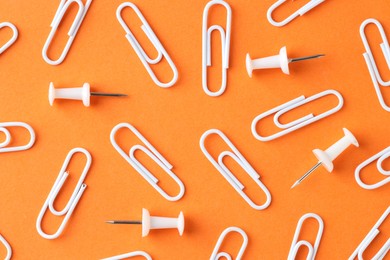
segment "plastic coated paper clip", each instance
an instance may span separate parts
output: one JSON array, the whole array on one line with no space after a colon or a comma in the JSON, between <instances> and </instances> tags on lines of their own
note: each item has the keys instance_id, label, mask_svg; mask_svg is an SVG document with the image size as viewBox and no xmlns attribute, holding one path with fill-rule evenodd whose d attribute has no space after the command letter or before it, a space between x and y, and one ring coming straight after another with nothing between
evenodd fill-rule
<instances>
[{"instance_id":1,"label":"plastic coated paper clip","mask_svg":"<svg viewBox=\"0 0 390 260\"><path fill-rule=\"evenodd\" d=\"M222 0L211 0L206 6L203 13L202 38L202 83L203 89L207 95L214 97L222 95L226 89L227 83L227 70L229 67L230 45L231 29L232 12L229 4ZM211 35L213 31L217 31L220 33L222 46L222 81L221 86L219 90L215 92L211 91L208 87L207 76L207 67L211 65ZM208 28L208 19L209 9L214 5L220 5L226 8L227 14L226 31L219 25L213 25Z\"/></svg>"},{"instance_id":2,"label":"plastic coated paper clip","mask_svg":"<svg viewBox=\"0 0 390 260\"><path fill-rule=\"evenodd\" d=\"M390 69L390 49L388 41L383 27L380 22L375 19L370 18L364 21L360 28L360 34L366 51L363 55L367 65L377 95L379 100L380 104L384 110L390 112L390 107L386 103L383 96L379 85L386 87L390 86L390 81L385 82L380 74L372 53L367 39L365 33L365 29L368 24L373 24L377 27L379 31L383 41L380 45L389 69Z\"/></svg>"},{"instance_id":3,"label":"plastic coated paper clip","mask_svg":"<svg viewBox=\"0 0 390 260\"><path fill-rule=\"evenodd\" d=\"M357 258L360 260L366 259L368 258L362 258L364 253L367 248L375 238L380 233L379 228L389 215L390 213L390 207L387 208L387 209L378 221L363 240L356 249L353 253L348 259L353 260ZM390 249L390 239L389 237L383 246L371 260L379 260L384 259L384 258Z\"/></svg>"},{"instance_id":4,"label":"plastic coated paper clip","mask_svg":"<svg viewBox=\"0 0 390 260\"><path fill-rule=\"evenodd\" d=\"M217 129L212 129L205 132L202 136L200 140L200 147L202 151L206 157L214 166L225 178L240 195L251 207L257 210L262 210L268 207L271 202L271 195L269 191L265 185L260 181L260 176L253 168L227 137L227 136ZM235 161L245 170L261 189L265 193L266 197L266 202L262 205L258 205L253 202L247 195L244 191L243 191L245 187L243 185L233 174L226 166L222 160L226 157L231 157ZM218 158L218 162L212 157L205 147L204 143L206 138L211 134L215 134L220 136L230 148L234 152L228 151L224 151L219 154Z\"/></svg>"},{"instance_id":5,"label":"plastic coated paper clip","mask_svg":"<svg viewBox=\"0 0 390 260\"><path fill-rule=\"evenodd\" d=\"M68 154L62 166L59 174L44 204L38 216L36 223L36 227L38 232L43 238L48 239L54 239L60 236L79 201L81 197L87 186L85 183L83 183L89 170L92 160L90 153L86 150L82 148L73 148ZM61 211L57 211L54 207L54 202L69 174L66 170L73 155L78 152L83 153L86 157L87 161L82 173L72 194L66 206ZM50 235L46 233L42 230L41 223L47 209L48 208L51 213L57 216L65 216L59 228L55 233Z\"/></svg>"},{"instance_id":6,"label":"plastic coated paper clip","mask_svg":"<svg viewBox=\"0 0 390 260\"><path fill-rule=\"evenodd\" d=\"M311 0L305 5L294 13L281 22L277 22L272 18L272 14L276 8L277 8L285 2L288 0L279 0L276 2L268 9L267 14L267 18L270 23L274 26L280 27L285 25L289 23L296 18L303 15L312 9L320 4L326 0Z\"/></svg>"},{"instance_id":7,"label":"plastic coated paper clip","mask_svg":"<svg viewBox=\"0 0 390 260\"><path fill-rule=\"evenodd\" d=\"M144 259L151 260L152 260L151 256L145 252L143 251L135 251L133 252L132 252L124 254L111 257L102 259L103 260L117 260L126 259L131 257L142 256L146 258Z\"/></svg>"},{"instance_id":8,"label":"plastic coated paper clip","mask_svg":"<svg viewBox=\"0 0 390 260\"><path fill-rule=\"evenodd\" d=\"M182 182L172 171L173 166L146 140L138 130L134 127L128 123L120 123L112 129L110 137L111 142L114 147L119 153L140 175L157 191L166 199L170 201L176 201L182 198L184 194L185 190L184 184ZM135 153L138 149L145 153L163 169L179 186L180 190L178 195L174 196L170 196L162 189L157 184L159 180L135 158ZM139 145L139 144L132 146L128 154L118 145L115 139L116 132L122 128L127 128L134 134L143 142L145 146Z\"/></svg>"},{"instance_id":9,"label":"plastic coated paper clip","mask_svg":"<svg viewBox=\"0 0 390 260\"><path fill-rule=\"evenodd\" d=\"M298 251L301 246L306 246L308 249L308 255L306 259L309 260L314 260L319 247L320 242L321 240L324 227L324 225L323 221L319 215L312 213L308 213L303 216L300 219L297 226L292 243L290 249L289 255L288 256L288 260L294 260ZM314 245L310 244L308 241L304 240L299 240L298 242L299 235L304 221L309 218L312 218L318 221L319 227L319 228Z\"/></svg>"},{"instance_id":10,"label":"plastic coated paper clip","mask_svg":"<svg viewBox=\"0 0 390 260\"><path fill-rule=\"evenodd\" d=\"M58 65L62 63L66 57L71 47L76 35L91 4L93 0L87 0L85 6L81 0L61 0L60 4L58 8L51 24L51 30L48 37L42 50L42 54L43 58L48 64L53 65ZM49 58L47 53L48 49L57 30L65 14L69 7L72 3L76 3L79 7L76 17L68 33L69 38L65 47L61 55L57 60L53 60Z\"/></svg>"},{"instance_id":11,"label":"plastic coated paper clip","mask_svg":"<svg viewBox=\"0 0 390 260\"><path fill-rule=\"evenodd\" d=\"M2 235L0 235L0 241L4 246L6 249L7 253L4 259L5 260L10 260L12 256L12 249L10 245Z\"/></svg>"},{"instance_id":12,"label":"plastic coated paper clip","mask_svg":"<svg viewBox=\"0 0 390 260\"><path fill-rule=\"evenodd\" d=\"M217 260L221 258L226 258L227 260L231 260L232 258L228 253L224 252L218 252L227 234L231 232L235 232L239 233L242 237L243 239L243 243L236 257L237 260L241 259L244 253L248 243L248 239L247 235L241 228L235 227L229 227L223 231L220 236L214 249L210 258L210 260Z\"/></svg>"},{"instance_id":13,"label":"plastic coated paper clip","mask_svg":"<svg viewBox=\"0 0 390 260\"><path fill-rule=\"evenodd\" d=\"M176 82L178 78L178 72L176 67L172 60L155 34L148 23L145 18L140 11L134 4L129 2L125 2L120 5L117 10L116 15L119 22L123 28L126 32L126 37L154 82L158 86L163 88L167 88L173 86ZM148 56L135 37L128 26L123 19L121 15L122 10L127 7L132 8L141 21L143 25L141 27L144 32L151 42L156 49L158 53L157 58L153 59ZM154 65L160 62L164 56L171 68L173 72L173 78L170 82L166 83L161 82L156 76L152 70L150 64Z\"/></svg>"},{"instance_id":14,"label":"plastic coated paper clip","mask_svg":"<svg viewBox=\"0 0 390 260\"><path fill-rule=\"evenodd\" d=\"M0 54L4 52L6 50L17 40L18 36L18 31L16 27L12 23L8 22L3 22L1 23L0 24L0 29L5 28L3 27L8 27L13 31L13 35L9 41L5 43L1 48L0 46Z\"/></svg>"},{"instance_id":15,"label":"plastic coated paper clip","mask_svg":"<svg viewBox=\"0 0 390 260\"><path fill-rule=\"evenodd\" d=\"M4 133L5 137L5 141L3 141L0 145L0 153L8 152L12 152L26 150L31 148L35 142L35 133L32 127L29 125L23 122L7 122L3 123L0 123L0 132ZM30 140L26 145L13 147L6 147L11 141L11 135L7 127L22 127L26 129L30 134Z\"/></svg>"},{"instance_id":16,"label":"plastic coated paper clip","mask_svg":"<svg viewBox=\"0 0 390 260\"><path fill-rule=\"evenodd\" d=\"M264 141L270 141L285 135L301 128L305 126L320 120L335 113L340 110L343 106L344 102L342 95L338 92L334 90L327 90L306 98L303 95L299 97L270 110L259 115L252 121L251 129L252 133L257 140ZM284 114L298 107L328 95L333 95L337 97L339 102L337 106L327 111L315 116L312 113L289 123L280 123L280 117ZM282 130L275 134L265 137L260 135L257 131L257 126L258 122L273 114L275 114L273 118L275 125Z\"/></svg>"}]
</instances>

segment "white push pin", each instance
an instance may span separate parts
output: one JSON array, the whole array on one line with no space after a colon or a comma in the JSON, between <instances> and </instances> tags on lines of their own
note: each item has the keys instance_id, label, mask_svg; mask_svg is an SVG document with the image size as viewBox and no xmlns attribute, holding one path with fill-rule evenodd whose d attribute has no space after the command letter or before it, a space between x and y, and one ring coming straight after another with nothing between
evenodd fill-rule
<instances>
[{"instance_id":1,"label":"white push pin","mask_svg":"<svg viewBox=\"0 0 390 260\"><path fill-rule=\"evenodd\" d=\"M148 235L150 230L153 229L170 229L177 228L179 232L179 233L181 237L184 231L184 216L182 212L181 211L178 217L178 218L159 217L151 216L148 210L143 208L142 211L142 221L126 221L120 220L106 221L106 223L113 224L142 224L142 237L144 237Z\"/></svg>"},{"instance_id":2,"label":"white push pin","mask_svg":"<svg viewBox=\"0 0 390 260\"><path fill-rule=\"evenodd\" d=\"M359 147L359 143L352 133L347 129L343 127L344 135L346 135L330 147L325 151L318 149L314 149L313 152L316 157L320 161L313 167L298 180L294 184L291 188L293 188L297 186L313 172L320 166L323 165L328 172L332 172L334 167L333 164L333 160L335 159L344 151L351 145Z\"/></svg>"},{"instance_id":3,"label":"white push pin","mask_svg":"<svg viewBox=\"0 0 390 260\"><path fill-rule=\"evenodd\" d=\"M246 67L249 77L252 77L252 74L253 70L262 69L266 69L279 68L286 74L290 74L289 69L289 63L307 60L311 59L318 58L325 56L324 54L320 54L316 55L297 58L288 58L287 53L286 47L285 46L280 49L280 51L278 55L262 58L252 60L248 52L246 59Z\"/></svg>"},{"instance_id":4,"label":"white push pin","mask_svg":"<svg viewBox=\"0 0 390 260\"><path fill-rule=\"evenodd\" d=\"M49 102L52 107L53 104L55 99L61 99L82 100L84 105L84 106L89 107L90 105L90 97L93 96L100 96L119 97L126 96L128 95L122 94L101 93L95 92L91 92L90 89L90 84L88 83L84 83L82 87L76 88L63 88L55 89L54 86L53 82L51 82L49 88Z\"/></svg>"}]
</instances>

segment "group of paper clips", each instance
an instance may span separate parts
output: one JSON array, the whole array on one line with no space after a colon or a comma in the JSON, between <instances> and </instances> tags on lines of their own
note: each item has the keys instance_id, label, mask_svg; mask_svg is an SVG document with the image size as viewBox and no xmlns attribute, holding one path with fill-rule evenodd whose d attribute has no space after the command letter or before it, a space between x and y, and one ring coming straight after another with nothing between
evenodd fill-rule
<instances>
[{"instance_id":1,"label":"group of paper clips","mask_svg":"<svg viewBox=\"0 0 390 260\"><path fill-rule=\"evenodd\" d=\"M56 239L61 235L87 186L84 182L92 162L92 155L85 148L74 148L68 153L51 190L39 213L36 223L37 232L45 239ZM179 201L185 193L184 184L176 174L172 171L173 167L135 127L128 123L120 123L113 128L110 135L111 144L125 160L131 166L164 198L169 201ZM329 89L307 98L303 95L260 114L254 118L251 127L252 134L258 140L264 142L274 140L338 112L343 107L344 99L338 91ZM260 181L260 176L224 133L217 129L210 129L200 137L200 149L211 163L246 202L255 210L264 210L271 204L271 193L264 183ZM232 12L230 5L225 0L210 0L204 8L202 31L202 84L204 92L211 97L221 96L227 88L227 72L229 65ZM158 87L167 88L171 87L177 82L179 75L176 66L141 12L134 3L126 2L117 7L116 17L126 33L126 37L153 81ZM85 4L80 0L61 0L51 25L51 30L42 50L43 59L50 65L59 65L64 61L93 0L87 0ZM299 220L287 259L293 260L301 247L307 247L308 251L307 259L315 260L324 228L324 223L321 217L313 213L307 213ZM390 108L385 101L380 88L390 86L390 81L384 81L378 69L365 34L366 25L372 24L377 27L383 40L381 47L388 66L390 67L390 48L384 29L378 20L368 19L360 26L360 33L366 52L363 54L381 106L390 113ZM367 190L376 189L390 182L390 171L384 168L383 163L390 155L390 146L363 162L355 169L355 178L358 185ZM0 123L0 130L6 137L4 142L0 143L0 153L26 150L31 148L35 141L35 134L31 125L21 122ZM293 186L297 186L321 165L330 172L334 169L333 161L351 145L359 146L358 142L351 132L344 128L344 135L341 139L324 151L320 149L312 150L319 162L297 181ZM261 69L280 68L284 74L290 74L289 63L322 57L322 54L297 58L288 58L286 47L282 47L278 55L253 60L248 53L246 59L246 69L250 78L255 70ZM56 198L69 175L68 166L75 153L82 153L86 158L86 164L69 201L63 209L59 210L53 206ZM142 236L146 236L151 229L176 228L181 236L184 231L184 216L181 211L177 218L151 217L148 210L142 209L142 221L107 221L112 224L142 224ZM337 106L318 115L310 114L289 123L281 123L280 116L298 107L326 96L335 96L338 100ZM59 58L53 59L48 56L48 50L65 13L72 4L78 5L77 15L68 33L69 39ZM218 31L222 44L222 68L221 87L216 91L211 91L208 86L208 68L211 64L211 33ZM225 157L230 157L241 166L265 194L266 200L261 206L253 202L244 191L244 186L224 163ZM121 94L110 94L91 92L88 82L79 88L55 89L54 84L50 82L49 91L49 101L52 106L55 99L66 99L81 100L85 106L90 106L90 96L125 96ZM135 158L135 151L141 151L149 156L170 176L179 187L178 195L169 194L158 185L159 180ZM153 59L148 56L122 17L122 11L126 8L132 9L142 22L142 29L157 51L157 57ZM209 259L216 260L221 258L232 259L228 253L220 251L220 246L228 233L236 232L242 236L243 243L235 259L241 259L249 240L245 231L237 227L229 227L222 232ZM274 26L282 27L325 1L326 0L312 0L283 21L278 22L273 19L273 11L288 0L279 0L268 9L267 19ZM390 213L390 206L348 259L364 259L363 254L372 241L380 232L380 227ZM320 226L314 244L299 239L301 229L304 221L309 218L316 220ZM217 135L227 144L230 150L222 151L216 160L207 150L205 144L206 138L211 135ZM121 129L126 129L133 133L144 145L136 144L126 151L119 146L116 140L116 133ZM376 160L378 172L386 178L381 181L373 184L364 183L360 176L361 170ZM173 78L168 82L161 82L154 73L150 66L159 63L164 57L173 71ZM23 127L30 133L30 141L24 146L9 146L11 139L10 127ZM47 211L56 216L64 218L56 232L49 234L42 230L42 220ZM209 9L217 5L226 9L226 26L209 24ZM259 133L258 123L263 119L273 115L273 123L282 131L268 136ZM0 50L0 54L10 47L17 39L19 30L10 22L2 22L0 28L7 27L12 28L13 36ZM122 259L135 256L142 256L149 260L153 258L144 251L135 251L105 259ZM383 259L390 249L390 237L372 259ZM10 259L12 254L11 246L0 234L0 240L8 250L5 259Z\"/></svg>"}]
</instances>

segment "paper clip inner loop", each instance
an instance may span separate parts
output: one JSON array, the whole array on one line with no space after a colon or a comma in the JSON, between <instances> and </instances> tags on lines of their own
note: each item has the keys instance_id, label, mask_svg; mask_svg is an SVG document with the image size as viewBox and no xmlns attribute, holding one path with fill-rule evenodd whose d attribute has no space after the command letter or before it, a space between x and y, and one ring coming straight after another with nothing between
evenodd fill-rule
<instances>
[{"instance_id":1,"label":"paper clip inner loop","mask_svg":"<svg viewBox=\"0 0 390 260\"><path fill-rule=\"evenodd\" d=\"M334 90L327 90L306 98L303 95L257 116L252 122L251 129L254 136L257 140L264 141L269 141L278 138L303 127L335 113L340 110L343 106L344 102L342 95L338 92ZM292 122L284 124L280 122L279 118L284 114L295 108L315 100L323 97L329 95L333 95L337 97L339 102L337 106L327 111L315 116L312 114L307 115ZM259 121L270 115L275 114L273 120L277 127L284 130L270 136L265 137L260 135L257 131L256 127Z\"/></svg>"},{"instance_id":2,"label":"paper clip inner loop","mask_svg":"<svg viewBox=\"0 0 390 260\"><path fill-rule=\"evenodd\" d=\"M218 239L218 240L210 258L210 260L217 260L224 257L228 260L232 260L232 258L228 253L224 252L218 252L227 234L231 232L235 232L239 233L242 237L243 239L243 243L237 255L236 259L241 259L244 253L248 243L248 239L247 235L241 228L235 227L228 227L223 231Z\"/></svg>"},{"instance_id":3,"label":"paper clip inner loop","mask_svg":"<svg viewBox=\"0 0 390 260\"><path fill-rule=\"evenodd\" d=\"M145 259L150 260L152 260L151 256L145 252L143 251L135 251L133 252L132 252L124 254L111 257L102 259L103 260L119 260L128 258L132 257L141 256L145 257Z\"/></svg>"},{"instance_id":4,"label":"paper clip inner loop","mask_svg":"<svg viewBox=\"0 0 390 260\"><path fill-rule=\"evenodd\" d=\"M166 199L170 201L176 201L182 198L184 194L185 190L184 184L182 182L172 171L173 166L146 140L138 130L130 124L126 123L120 123L112 129L110 137L111 142L114 147L119 153L140 175L155 189ZM136 159L134 154L137 150L141 150L145 153L163 169L178 185L180 189L179 194L175 196L171 196L166 193L158 184L159 180ZM127 128L143 142L145 146L139 145L133 145L128 155L123 150L117 143L115 139L116 132L122 128Z\"/></svg>"},{"instance_id":5,"label":"paper clip inner loop","mask_svg":"<svg viewBox=\"0 0 390 260\"><path fill-rule=\"evenodd\" d=\"M60 236L79 201L87 185L83 183L89 170L92 160L92 158L89 152L83 148L73 148L68 154L62 166L59 174L44 204L41 210L37 219L36 226L38 233L43 237L47 239L54 239ZM83 153L86 157L87 160L82 173L72 194L67 204L63 210L59 211L54 208L54 202L58 194L67 178L69 174L66 170L72 157L76 153ZM55 233L50 235L42 231L41 225L42 219L48 207L51 213L57 216L65 216L59 228Z\"/></svg>"},{"instance_id":6,"label":"paper clip inner loop","mask_svg":"<svg viewBox=\"0 0 390 260\"><path fill-rule=\"evenodd\" d=\"M13 32L13 35L9 41L5 43L1 48L0 46L0 54L4 52L6 50L17 40L18 36L18 31L16 27L12 23L8 22L4 22L0 23L0 29L5 27L9 27Z\"/></svg>"},{"instance_id":7,"label":"paper clip inner loop","mask_svg":"<svg viewBox=\"0 0 390 260\"><path fill-rule=\"evenodd\" d=\"M123 28L126 32L126 37L130 43L136 53L147 71L156 85L163 88L167 88L173 86L176 82L178 78L178 72L176 67L172 60L166 51L156 35L138 8L133 3L129 2L125 2L120 5L116 11L116 15L119 22ZM127 7L131 8L138 16L142 23L141 27L144 32L153 45L156 49L158 53L157 58L153 59L148 56L135 37L121 15L122 10ZM169 83L164 83L160 81L152 70L150 64L154 65L160 62L164 56L171 68L173 72L173 78Z\"/></svg>"},{"instance_id":8,"label":"paper clip inner loop","mask_svg":"<svg viewBox=\"0 0 390 260\"><path fill-rule=\"evenodd\" d=\"M31 148L35 142L35 133L32 127L29 125L23 122L7 122L3 123L0 123L0 132L4 133L5 135L5 139L4 141L0 143L0 153L9 152L19 151L26 150ZM9 131L6 127L20 127L24 128L29 131L30 136L30 140L26 145L20 146L10 147L6 147L11 141L11 135Z\"/></svg>"},{"instance_id":9,"label":"paper clip inner loop","mask_svg":"<svg viewBox=\"0 0 390 260\"><path fill-rule=\"evenodd\" d=\"M271 202L271 195L269 191L265 185L260 181L260 176L243 156L226 136L220 130L216 129L212 129L205 132L202 136L200 140L200 147L202 151L207 158L214 166L225 178L241 196L251 207L257 210L262 210L268 207ZM266 202L262 205L258 205L253 202L247 195L244 191L244 186L233 174L226 166L223 162L223 159L228 156L233 159L245 170L261 189L265 193L266 197ZM215 134L220 136L230 148L233 152L229 151L225 151L221 153L218 157L218 162L212 157L205 147L204 143L206 138L211 134Z\"/></svg>"},{"instance_id":10,"label":"paper clip inner loop","mask_svg":"<svg viewBox=\"0 0 390 260\"><path fill-rule=\"evenodd\" d=\"M2 235L0 235L0 241L4 246L6 249L7 253L5 258L3 259L6 260L10 260L12 256L12 249L10 245Z\"/></svg>"}]
</instances>

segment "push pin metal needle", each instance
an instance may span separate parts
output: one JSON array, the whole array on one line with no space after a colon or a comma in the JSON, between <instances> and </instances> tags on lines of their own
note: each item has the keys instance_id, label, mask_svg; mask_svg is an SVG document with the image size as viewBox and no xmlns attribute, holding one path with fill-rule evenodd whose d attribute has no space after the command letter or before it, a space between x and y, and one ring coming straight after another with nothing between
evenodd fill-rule
<instances>
[{"instance_id":1,"label":"push pin metal needle","mask_svg":"<svg viewBox=\"0 0 390 260\"><path fill-rule=\"evenodd\" d=\"M313 150L314 155L318 158L318 163L307 172L299 179L294 183L291 189L297 186L320 166L322 165L328 172L332 172L334 167L333 164L333 160L335 159L344 151L351 145L359 147L359 143L352 133L347 129L343 128L344 133L344 137L330 147L325 151L318 149Z\"/></svg>"},{"instance_id":2,"label":"push pin metal needle","mask_svg":"<svg viewBox=\"0 0 390 260\"><path fill-rule=\"evenodd\" d=\"M144 237L148 235L150 230L153 229L166 229L177 228L179 232L179 233L181 237L184 231L184 216L182 212L181 211L178 217L179 218L174 218L160 217L150 216L150 212L146 209L142 209L142 221L138 221L116 220L106 221L106 223L111 224L137 224L142 225L142 237Z\"/></svg>"},{"instance_id":3,"label":"push pin metal needle","mask_svg":"<svg viewBox=\"0 0 390 260\"><path fill-rule=\"evenodd\" d=\"M119 97L121 97L128 96L124 94L108 93L90 92L90 84L88 83L84 83L82 87L76 88L63 88L55 89L54 86L53 82L51 82L49 88L49 102L52 107L53 104L55 99L63 99L82 100L84 105L84 106L89 107L90 105L90 97L93 96Z\"/></svg>"},{"instance_id":4,"label":"push pin metal needle","mask_svg":"<svg viewBox=\"0 0 390 260\"><path fill-rule=\"evenodd\" d=\"M290 74L289 69L289 63L297 62L307 60L319 58L325 56L324 54L320 54L309 56L302 57L298 58L288 58L287 53L286 47L282 47L278 55L262 58L252 60L248 52L246 59L246 67L249 77L252 77L253 70L262 69L280 68L286 74Z\"/></svg>"}]
</instances>

